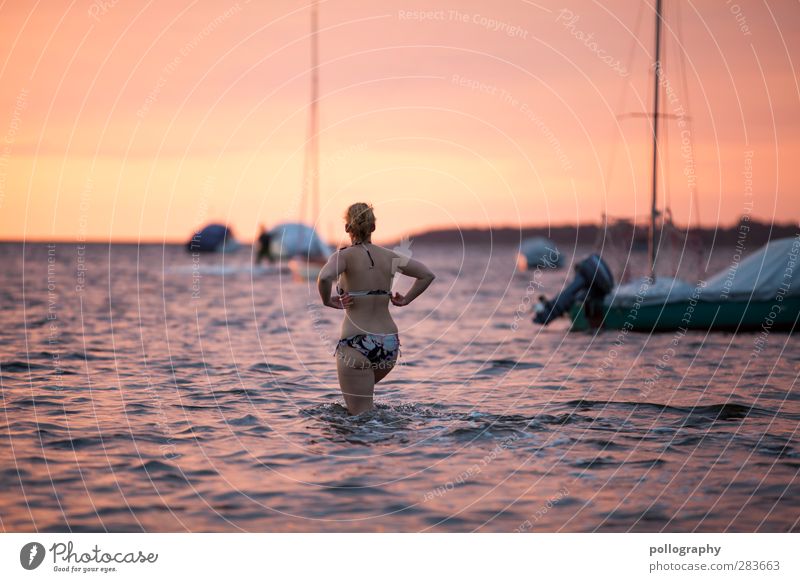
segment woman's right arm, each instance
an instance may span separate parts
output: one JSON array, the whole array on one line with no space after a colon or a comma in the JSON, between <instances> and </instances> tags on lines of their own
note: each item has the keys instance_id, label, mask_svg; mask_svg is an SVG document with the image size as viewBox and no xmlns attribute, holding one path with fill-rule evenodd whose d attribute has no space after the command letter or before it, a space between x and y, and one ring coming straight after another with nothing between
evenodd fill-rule
<instances>
[{"instance_id":1,"label":"woman's right arm","mask_svg":"<svg viewBox=\"0 0 800 582\"><path fill-rule=\"evenodd\" d=\"M435 278L434 274L429 268L419 261L409 258L403 257L402 264L397 266L397 271L405 275L416 279L409 291L404 295L396 293L392 296L391 300L394 305L401 306L407 305L427 289Z\"/></svg>"},{"instance_id":2,"label":"woman's right arm","mask_svg":"<svg viewBox=\"0 0 800 582\"><path fill-rule=\"evenodd\" d=\"M352 305L352 299L346 292L342 296L332 297L331 295L333 283L346 268L346 259L341 255L341 251L338 251L331 256L326 264L321 270L317 281L319 293L323 304L329 307L340 309L344 309Z\"/></svg>"}]
</instances>

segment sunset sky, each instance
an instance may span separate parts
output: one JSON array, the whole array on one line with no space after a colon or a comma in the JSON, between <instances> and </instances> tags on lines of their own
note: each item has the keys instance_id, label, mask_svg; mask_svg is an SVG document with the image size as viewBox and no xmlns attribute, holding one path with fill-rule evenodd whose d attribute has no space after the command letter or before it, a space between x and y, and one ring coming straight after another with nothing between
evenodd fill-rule
<instances>
[{"instance_id":1,"label":"sunset sky","mask_svg":"<svg viewBox=\"0 0 800 582\"><path fill-rule=\"evenodd\" d=\"M515 0L473 2L328 0L319 2L321 193L320 233L339 236L342 210L353 200L375 204L381 241L431 227L513 226L595 222L603 215L641 217L649 211L650 139L647 119L620 115L651 110L654 6L637 0L537 2ZM0 4L0 239L182 241L206 221L227 222L244 241L254 238L258 224L298 220L309 97L309 5L299 1L55 1ZM800 220L800 94L798 83L800 4L793 2L665 1L663 112L674 116L665 122L662 193L678 223L729 224L742 214L783 222Z\"/></svg>"}]
</instances>

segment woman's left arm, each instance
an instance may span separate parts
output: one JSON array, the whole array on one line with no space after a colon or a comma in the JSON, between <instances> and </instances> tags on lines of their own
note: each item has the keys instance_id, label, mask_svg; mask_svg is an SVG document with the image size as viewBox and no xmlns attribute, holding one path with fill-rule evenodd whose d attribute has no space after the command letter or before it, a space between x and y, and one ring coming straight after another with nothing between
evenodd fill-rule
<instances>
[{"instance_id":1,"label":"woman's left arm","mask_svg":"<svg viewBox=\"0 0 800 582\"><path fill-rule=\"evenodd\" d=\"M341 251L337 251L330 258L320 272L317 283L320 296L324 305L330 307L338 309L344 309L350 306L353 300L347 293L336 297L331 296L333 282L338 278L340 274L346 270L346 261L344 256L342 256Z\"/></svg>"}]
</instances>

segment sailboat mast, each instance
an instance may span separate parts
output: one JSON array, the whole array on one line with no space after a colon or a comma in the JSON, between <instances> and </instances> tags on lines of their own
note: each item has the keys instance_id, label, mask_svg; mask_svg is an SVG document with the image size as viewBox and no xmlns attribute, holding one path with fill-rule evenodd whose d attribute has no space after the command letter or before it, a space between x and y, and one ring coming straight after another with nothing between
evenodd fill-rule
<instances>
[{"instance_id":1,"label":"sailboat mast","mask_svg":"<svg viewBox=\"0 0 800 582\"><path fill-rule=\"evenodd\" d=\"M662 0L656 0L656 8L654 72L653 119L652 173L651 196L651 207L650 228L648 241L651 275L652 280L655 281L656 257L657 252L655 236L657 211L658 169L658 142L659 108L660 80L661 71L660 50L662 19Z\"/></svg>"},{"instance_id":2,"label":"sailboat mast","mask_svg":"<svg viewBox=\"0 0 800 582\"><path fill-rule=\"evenodd\" d=\"M316 224L319 216L319 163L318 120L318 17L317 4L316 0L311 4L311 81L309 143L309 167L311 179L311 214L312 223Z\"/></svg>"}]
</instances>

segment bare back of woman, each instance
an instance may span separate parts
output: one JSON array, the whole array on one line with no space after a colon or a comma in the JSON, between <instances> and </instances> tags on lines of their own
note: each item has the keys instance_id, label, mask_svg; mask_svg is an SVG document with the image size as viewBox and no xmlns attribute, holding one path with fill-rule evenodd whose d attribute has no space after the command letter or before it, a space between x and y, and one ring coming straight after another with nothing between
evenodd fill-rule
<instances>
[{"instance_id":1,"label":"bare back of woman","mask_svg":"<svg viewBox=\"0 0 800 582\"><path fill-rule=\"evenodd\" d=\"M432 272L420 262L371 243L371 235L375 228L375 218L371 205L357 203L350 206L345 215L345 229L352 239L352 246L341 249L332 256L319 275L318 288L324 305L346 311L336 352L338 378L346 405L350 414L359 414L372 409L375 384L384 378L395 366L400 348L398 330L389 310L390 305L405 306L421 294L435 278ZM414 278L415 282L405 295L391 293L392 279L397 272ZM331 297L332 286L338 279L337 296Z\"/></svg>"}]
</instances>

